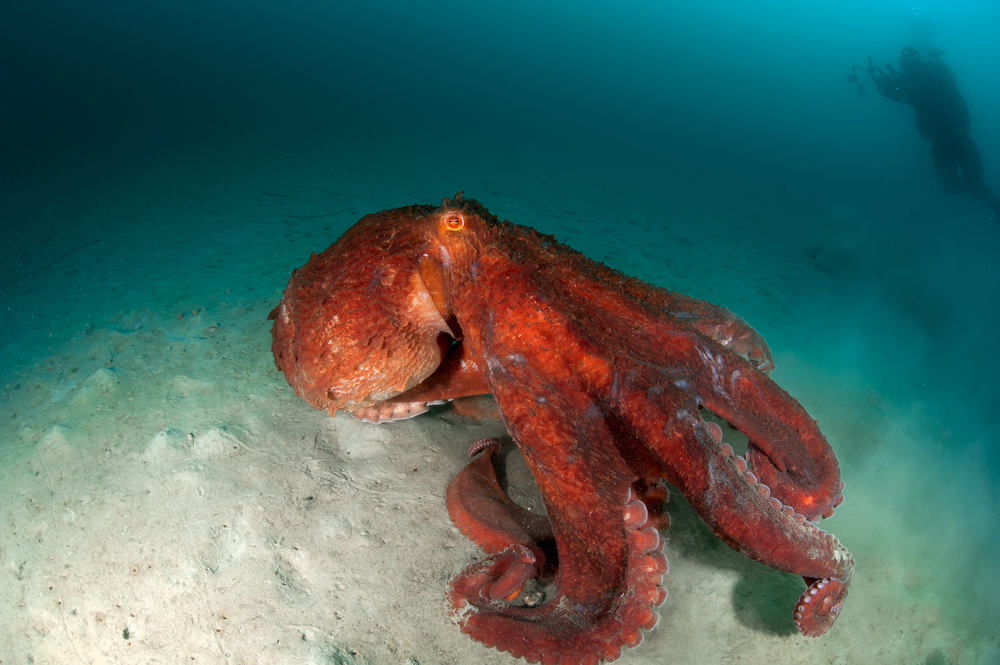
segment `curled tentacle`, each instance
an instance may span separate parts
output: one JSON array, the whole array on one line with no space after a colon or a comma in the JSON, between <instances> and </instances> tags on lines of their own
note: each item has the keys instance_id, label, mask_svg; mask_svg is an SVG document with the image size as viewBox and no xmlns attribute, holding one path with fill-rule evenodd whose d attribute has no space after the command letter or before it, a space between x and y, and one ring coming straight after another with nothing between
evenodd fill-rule
<instances>
[{"instance_id":1,"label":"curled tentacle","mask_svg":"<svg viewBox=\"0 0 1000 665\"><path fill-rule=\"evenodd\" d=\"M557 573L554 592L544 603L535 606L537 596L518 597L518 592L527 587L532 576L540 576L541 570L531 549L519 544L512 544L504 550L466 568L452 580L448 593L452 617L465 632L484 643L528 660L546 665L594 664L617 659L624 647L636 647L642 640L643 631L654 628L658 620L655 610L667 598L661 582L668 569L666 558L661 552L662 540L649 520L649 510L630 489L623 504L621 522L626 549L625 576L617 588L591 598L576 598L561 587Z\"/></svg>"},{"instance_id":2,"label":"curled tentacle","mask_svg":"<svg viewBox=\"0 0 1000 665\"><path fill-rule=\"evenodd\" d=\"M794 613L794 621L800 632L806 635L815 637L823 634L832 626L838 615L847 594L847 580L843 580L831 578L824 578L809 583L807 588L800 598Z\"/></svg>"},{"instance_id":3,"label":"curled tentacle","mask_svg":"<svg viewBox=\"0 0 1000 665\"><path fill-rule=\"evenodd\" d=\"M802 576L809 587L796 606L794 623L806 635L820 635L832 625L846 596L855 561L835 537L821 530L768 483L770 476L760 475L720 437L720 428L702 420L694 403L681 402L670 406L634 394L623 410L636 414L633 424L658 456L674 461L670 480L691 500L691 504L717 535L740 552L767 565ZM651 413L661 413L669 408L676 414L666 428L644 415ZM814 485L808 483L802 492L792 492L793 497L809 496ZM740 416L751 432L759 431L748 417ZM821 437L813 424L813 431L806 431L801 435ZM800 459L808 460L810 456L803 454ZM817 444L826 442L819 437Z\"/></svg>"},{"instance_id":4,"label":"curled tentacle","mask_svg":"<svg viewBox=\"0 0 1000 665\"><path fill-rule=\"evenodd\" d=\"M545 516L530 512L511 501L499 484L493 460L500 449L500 441L493 437L477 440L469 449L469 456L474 458L449 484L446 494L446 502L450 517L462 533L488 553L498 553L515 544L529 549L533 554L539 567L543 567L546 557L543 549L551 549L554 537L550 523Z\"/></svg>"}]
</instances>

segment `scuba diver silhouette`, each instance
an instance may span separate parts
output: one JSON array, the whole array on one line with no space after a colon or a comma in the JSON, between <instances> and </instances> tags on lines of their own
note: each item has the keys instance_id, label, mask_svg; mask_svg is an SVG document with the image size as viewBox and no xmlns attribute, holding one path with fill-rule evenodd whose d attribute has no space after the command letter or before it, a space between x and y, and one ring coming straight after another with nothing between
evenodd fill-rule
<instances>
[{"instance_id":1,"label":"scuba diver silhouette","mask_svg":"<svg viewBox=\"0 0 1000 665\"><path fill-rule=\"evenodd\" d=\"M1000 219L1000 199L988 186L983 177L983 169L977 146L970 136L970 122L968 110L956 84L954 74L941 59L939 51L933 50L926 59L914 48L908 47L901 50L899 70L887 63L884 67L873 66L869 55L868 67L864 69L870 76L877 90L888 99L914 106L917 129L921 136L931 141L931 154L938 177L946 193L967 194L983 202L991 211L994 217ZM857 84L856 66L848 80Z\"/></svg>"}]
</instances>

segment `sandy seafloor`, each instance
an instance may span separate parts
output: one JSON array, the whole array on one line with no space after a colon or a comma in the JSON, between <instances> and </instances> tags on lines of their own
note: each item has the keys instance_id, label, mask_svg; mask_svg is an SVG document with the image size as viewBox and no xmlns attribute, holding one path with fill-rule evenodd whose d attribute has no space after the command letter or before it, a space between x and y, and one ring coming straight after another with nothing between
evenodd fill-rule
<instances>
[{"instance_id":1,"label":"sandy seafloor","mask_svg":"<svg viewBox=\"0 0 1000 665\"><path fill-rule=\"evenodd\" d=\"M416 150L391 154L376 147L351 154L328 149L278 151L265 157L228 149L145 159L117 169L78 162L59 164L49 183L4 192L5 233L0 274L5 335L0 384L0 663L172 663L421 665L518 662L466 637L446 617L443 593L450 576L481 555L449 522L442 497L448 480L463 466L470 441L501 430L499 424L466 420L446 410L380 427L316 411L296 397L272 364L268 316L292 271L365 213L466 192L501 217L532 225L623 271L732 308L764 334L776 355L774 378L817 418L843 463L846 501L823 526L838 535L858 561L851 592L835 629L818 640L796 635L790 617L802 580L748 561L719 542L676 493L664 548L671 565L659 626L619 660L626 665L718 663L901 663L969 665L1000 662L995 585L997 488L991 359L997 294L994 260L1000 231L966 202L931 198L927 209L877 212L831 201L809 208L714 195L618 164L588 170L569 161L486 160L447 167Z\"/></svg>"}]
</instances>

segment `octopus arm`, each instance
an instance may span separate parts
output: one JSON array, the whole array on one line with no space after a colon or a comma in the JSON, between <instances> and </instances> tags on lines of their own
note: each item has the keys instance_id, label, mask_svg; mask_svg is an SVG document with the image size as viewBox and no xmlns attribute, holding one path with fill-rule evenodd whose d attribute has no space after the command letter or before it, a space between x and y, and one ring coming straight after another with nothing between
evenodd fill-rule
<instances>
[{"instance_id":1,"label":"octopus arm","mask_svg":"<svg viewBox=\"0 0 1000 665\"><path fill-rule=\"evenodd\" d=\"M617 396L617 409L623 414L635 434L662 463L667 479L677 486L708 525L729 545L751 558L778 569L802 575L808 587L796 607L794 620L802 633L815 636L824 633L835 621L846 594L853 569L853 558L836 538L813 525L801 511L768 485L722 438L720 429L703 421L698 410L700 402L740 427L754 442L771 435L795 454L787 456L794 464L781 488L799 500L818 487L832 485L839 490L839 474L833 454L805 411L774 384L735 355L723 355L717 359L725 370L740 371L747 381L735 380L729 391L715 390L708 384L694 383L697 396L685 391L621 390ZM780 427L770 419L779 416L793 425ZM640 378L642 384L656 383L652 375Z\"/></svg>"},{"instance_id":2,"label":"octopus arm","mask_svg":"<svg viewBox=\"0 0 1000 665\"><path fill-rule=\"evenodd\" d=\"M689 326L746 359L760 371L767 372L774 368L772 354L763 337L740 317L728 309L709 302L655 286L627 276L615 270L594 262L575 252L565 251L539 266L538 274L547 274L553 283L558 284L565 303L573 301L583 303L591 311L617 312L622 315L625 311L640 312L644 323L655 321L670 327L680 324ZM572 275L580 279L571 283L566 282L565 275Z\"/></svg>"},{"instance_id":3,"label":"octopus arm","mask_svg":"<svg viewBox=\"0 0 1000 665\"><path fill-rule=\"evenodd\" d=\"M843 499L841 492L843 487L836 455L815 422L797 401L766 376L738 357L718 352L713 344L693 344L698 362L709 371L698 372L691 385L701 403L711 411L726 420L746 435L749 441L747 461L760 482L768 486L773 495L811 520L830 516Z\"/></svg>"},{"instance_id":4,"label":"octopus arm","mask_svg":"<svg viewBox=\"0 0 1000 665\"><path fill-rule=\"evenodd\" d=\"M475 509L457 519L489 534L472 537L495 552L508 537L511 541L506 548L461 572L452 582L449 593L455 619L464 631L482 642L543 665L590 664L618 658L624 646L635 646L641 641L643 629L653 628L658 620L654 610L667 596L660 583L667 566L658 532L649 522L646 508L629 487L637 479L611 442L611 434L583 394L543 389L541 383L516 369L497 378L494 392L508 426L538 484L546 506L557 549L557 562L551 575L546 575L536 549L517 536L518 526L507 517L507 510ZM517 602L517 593L530 578L551 585L546 601L533 607Z\"/></svg>"},{"instance_id":5,"label":"octopus arm","mask_svg":"<svg viewBox=\"0 0 1000 665\"><path fill-rule=\"evenodd\" d=\"M538 570L544 569L546 554L554 542L551 525L546 515L531 512L513 502L502 488L498 479L494 459L502 446L498 438L488 438L476 441L470 448L469 455L474 458L449 484L446 494L446 501L450 517L461 532L489 554L498 553L513 545L522 545L533 552Z\"/></svg>"},{"instance_id":6,"label":"octopus arm","mask_svg":"<svg viewBox=\"0 0 1000 665\"><path fill-rule=\"evenodd\" d=\"M439 341L442 347L442 362L426 379L406 391L387 400L351 411L354 418L368 422L380 423L410 418L425 412L432 405L466 397L488 394L491 390L482 369L484 363L470 354L467 345L453 340L450 336L442 335Z\"/></svg>"},{"instance_id":7,"label":"octopus arm","mask_svg":"<svg viewBox=\"0 0 1000 665\"><path fill-rule=\"evenodd\" d=\"M675 292L641 284L632 287L642 291L643 301L656 303L659 310L668 314L671 319L686 321L694 328L747 360L763 373L774 369L773 359L770 349L762 336L741 318L726 308L701 300Z\"/></svg>"}]
</instances>

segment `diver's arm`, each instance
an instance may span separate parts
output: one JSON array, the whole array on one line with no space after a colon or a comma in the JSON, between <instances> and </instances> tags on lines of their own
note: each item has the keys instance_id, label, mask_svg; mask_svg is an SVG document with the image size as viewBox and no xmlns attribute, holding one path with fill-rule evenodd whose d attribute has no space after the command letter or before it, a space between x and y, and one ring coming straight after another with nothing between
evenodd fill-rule
<instances>
[{"instance_id":1,"label":"diver's arm","mask_svg":"<svg viewBox=\"0 0 1000 665\"><path fill-rule=\"evenodd\" d=\"M900 83L900 76L891 65L886 64L885 68L873 65L871 56L869 56L866 70L879 93L892 101L903 102L907 101L903 86Z\"/></svg>"},{"instance_id":2,"label":"diver's arm","mask_svg":"<svg viewBox=\"0 0 1000 665\"><path fill-rule=\"evenodd\" d=\"M902 102L908 101L905 89L901 84L898 76L887 75L883 70L879 70L872 74L873 81L880 94L893 101Z\"/></svg>"}]
</instances>

